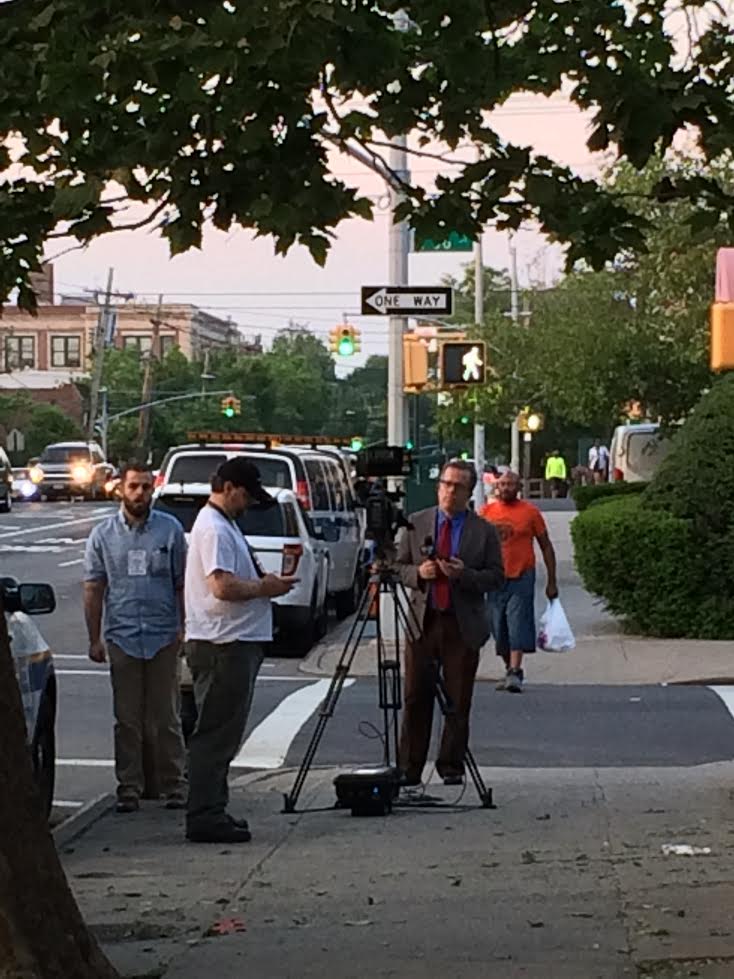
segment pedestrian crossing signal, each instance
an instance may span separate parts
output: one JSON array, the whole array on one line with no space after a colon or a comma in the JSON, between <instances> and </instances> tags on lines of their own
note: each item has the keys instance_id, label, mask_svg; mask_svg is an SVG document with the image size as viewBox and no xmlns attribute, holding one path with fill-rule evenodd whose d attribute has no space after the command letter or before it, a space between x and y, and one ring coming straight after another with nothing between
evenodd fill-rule
<instances>
[{"instance_id":1,"label":"pedestrian crossing signal","mask_svg":"<svg viewBox=\"0 0 734 979\"><path fill-rule=\"evenodd\" d=\"M441 344L440 363L440 384L441 388L454 387L464 387L485 384L486 372L485 343L481 342L460 342L448 341Z\"/></svg>"}]
</instances>

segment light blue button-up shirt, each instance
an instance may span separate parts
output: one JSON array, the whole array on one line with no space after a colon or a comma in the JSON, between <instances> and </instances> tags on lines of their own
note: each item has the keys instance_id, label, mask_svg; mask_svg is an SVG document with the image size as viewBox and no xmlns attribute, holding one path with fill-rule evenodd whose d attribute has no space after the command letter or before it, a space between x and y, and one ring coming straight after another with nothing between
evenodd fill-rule
<instances>
[{"instance_id":1,"label":"light blue button-up shirt","mask_svg":"<svg viewBox=\"0 0 734 979\"><path fill-rule=\"evenodd\" d=\"M87 541L84 565L84 581L104 581L107 585L104 602L104 638L135 658L152 659L158 650L173 642L182 626L177 591L183 587L185 569L186 543L182 526L175 518L167 514L151 510L144 525L136 526L128 523L121 508L119 512L96 525Z\"/></svg>"}]
</instances>

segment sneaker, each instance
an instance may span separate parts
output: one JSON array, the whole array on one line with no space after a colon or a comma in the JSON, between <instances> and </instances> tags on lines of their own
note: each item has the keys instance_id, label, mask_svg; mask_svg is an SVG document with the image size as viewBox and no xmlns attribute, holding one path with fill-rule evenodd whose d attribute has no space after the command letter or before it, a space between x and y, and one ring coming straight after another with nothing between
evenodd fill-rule
<instances>
[{"instance_id":1,"label":"sneaker","mask_svg":"<svg viewBox=\"0 0 734 979\"><path fill-rule=\"evenodd\" d=\"M464 781L464 775L456 773L457 774L449 774L443 776L443 784L446 786L456 786L463 785Z\"/></svg>"},{"instance_id":2,"label":"sneaker","mask_svg":"<svg viewBox=\"0 0 734 979\"><path fill-rule=\"evenodd\" d=\"M512 693L518 693L522 692L522 688L523 680L522 671L517 669L512 669L508 671L505 682L505 690Z\"/></svg>"},{"instance_id":3,"label":"sneaker","mask_svg":"<svg viewBox=\"0 0 734 979\"><path fill-rule=\"evenodd\" d=\"M189 828L186 832L186 839L192 842L226 844L251 842L251 834L249 829L238 825L232 820L228 818L212 824Z\"/></svg>"},{"instance_id":4,"label":"sneaker","mask_svg":"<svg viewBox=\"0 0 734 979\"><path fill-rule=\"evenodd\" d=\"M187 795L183 790L178 790L166 795L165 808L169 810L181 810L186 808L187 802Z\"/></svg>"},{"instance_id":5,"label":"sneaker","mask_svg":"<svg viewBox=\"0 0 734 979\"><path fill-rule=\"evenodd\" d=\"M137 812L140 807L139 797L135 795L125 795L118 798L116 805L116 812L125 814L130 813Z\"/></svg>"}]
</instances>

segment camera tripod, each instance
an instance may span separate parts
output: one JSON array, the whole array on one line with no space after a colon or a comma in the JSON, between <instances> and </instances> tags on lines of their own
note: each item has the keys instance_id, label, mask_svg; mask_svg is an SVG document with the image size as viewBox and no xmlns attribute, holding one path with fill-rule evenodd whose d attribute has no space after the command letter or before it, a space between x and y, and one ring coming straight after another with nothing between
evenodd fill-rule
<instances>
[{"instance_id":1,"label":"camera tripod","mask_svg":"<svg viewBox=\"0 0 734 979\"><path fill-rule=\"evenodd\" d=\"M379 708L383 716L383 763L386 768L394 768L397 795L398 776L399 713L402 707L402 683L400 665L400 631L402 627L408 642L415 643L420 638L422 630L402 582L384 561L378 560L374 571L362 590L358 603L357 612L331 680L330 686L319 711L317 723L303 758L290 793L284 794L284 813L293 813L307 776L312 766L328 720L333 716L340 695L363 637L368 622L376 621ZM474 785L483 808L493 808L492 789L485 785L471 750L467 746L464 758L465 767ZM388 655L382 628L381 601L383 594L392 599L393 617L394 654ZM455 712L437 663L433 678L435 695L445 723Z\"/></svg>"}]
</instances>

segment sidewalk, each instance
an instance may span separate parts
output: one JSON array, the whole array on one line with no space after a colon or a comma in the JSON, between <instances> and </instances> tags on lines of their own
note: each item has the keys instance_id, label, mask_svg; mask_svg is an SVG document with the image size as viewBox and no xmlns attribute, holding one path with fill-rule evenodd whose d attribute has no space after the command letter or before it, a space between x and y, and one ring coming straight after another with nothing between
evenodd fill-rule
<instances>
[{"instance_id":1,"label":"sidewalk","mask_svg":"<svg viewBox=\"0 0 734 979\"><path fill-rule=\"evenodd\" d=\"M734 974L734 830L732 826L734 762L692 769L485 770L484 775L495 791L496 810L401 809L386 818L358 819L338 810L283 816L281 793L291 787L293 773L245 776L233 786L233 813L247 813L254 830L254 843L239 848L185 844L180 814L149 806L133 816L105 815L60 854L87 922L123 976L195 979L205 976L304 979L386 977L409 979L666 979L687 976L728 979ZM332 770L311 773L301 804L316 807L333 805ZM666 844L686 844L711 850L694 856L664 855ZM452 801L458 790L430 785L431 795ZM473 805L476 797L470 784L461 802Z\"/></svg>"},{"instance_id":2,"label":"sidewalk","mask_svg":"<svg viewBox=\"0 0 734 979\"><path fill-rule=\"evenodd\" d=\"M533 684L589 684L632 685L705 682L734 683L734 641L661 640L623 634L619 622L604 611L600 600L586 592L574 567L570 525L575 514L568 512L544 513L557 556L559 588L562 601L577 640L576 650L567 654L537 653L526 658L526 673ZM299 666L301 672L321 676L331 676L343 649L348 630L345 623L324 642L315 647ZM358 650L350 674L354 676L373 676L376 672L376 644L374 640L365 640ZM478 680L497 681L504 670L491 641L482 650L477 676ZM545 604L545 573L540 560L536 596L536 614L540 614Z\"/></svg>"}]
</instances>

